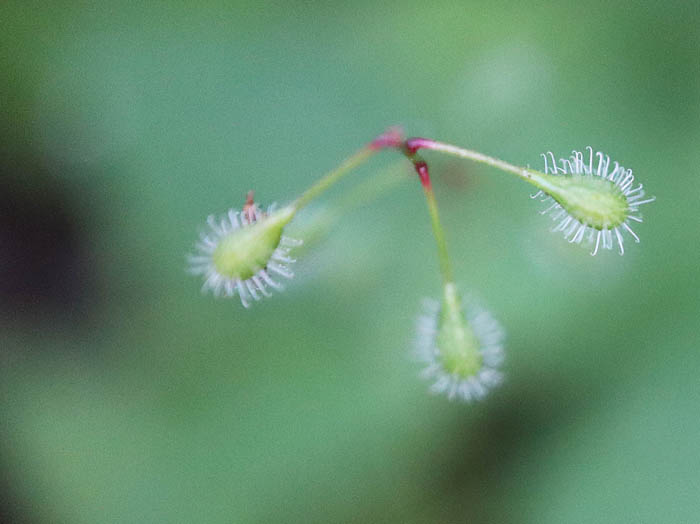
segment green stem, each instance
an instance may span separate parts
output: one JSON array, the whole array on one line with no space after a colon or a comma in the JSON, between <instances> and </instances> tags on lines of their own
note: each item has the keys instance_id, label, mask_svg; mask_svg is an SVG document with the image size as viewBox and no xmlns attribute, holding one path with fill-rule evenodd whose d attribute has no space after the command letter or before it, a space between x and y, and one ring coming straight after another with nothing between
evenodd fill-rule
<instances>
[{"instance_id":1,"label":"green stem","mask_svg":"<svg viewBox=\"0 0 700 524\"><path fill-rule=\"evenodd\" d=\"M475 151L436 141L430 139L420 138L411 138L406 141L407 147L412 151L416 151L419 149L427 149L442 152L456 157L465 158L481 163L486 164L504 171L512 173L522 178L526 179L530 178L529 169L517 166L504 161Z\"/></svg>"},{"instance_id":2,"label":"green stem","mask_svg":"<svg viewBox=\"0 0 700 524\"><path fill-rule=\"evenodd\" d=\"M312 220L290 235L300 238L304 238L304 249L308 248L325 236L344 215L356 208L369 205L376 199L408 179L406 162L401 160L394 163L374 176L369 177L359 184L355 186L347 193L333 201L327 206L321 208L312 215Z\"/></svg>"},{"instance_id":3,"label":"green stem","mask_svg":"<svg viewBox=\"0 0 700 524\"><path fill-rule=\"evenodd\" d=\"M412 179L409 169L404 160L397 160L374 175L353 187L350 191L339 199L333 208L339 216L345 214L351 209L365 206L371 203L382 195L400 184Z\"/></svg>"},{"instance_id":4,"label":"green stem","mask_svg":"<svg viewBox=\"0 0 700 524\"><path fill-rule=\"evenodd\" d=\"M438 259L443 282L446 284L453 282L453 275L448 253L445 233L440 220L439 215L437 202L433 191L427 163L423 159L416 151L417 148L412 148L407 141L400 149L403 154L411 161L418 175L425 194L432 227L437 246Z\"/></svg>"},{"instance_id":5,"label":"green stem","mask_svg":"<svg viewBox=\"0 0 700 524\"><path fill-rule=\"evenodd\" d=\"M324 176L301 195L292 205L297 212L299 210L331 187L350 171L366 162L378 149L374 148L370 145L363 148L347 159L338 167Z\"/></svg>"},{"instance_id":6,"label":"green stem","mask_svg":"<svg viewBox=\"0 0 700 524\"><path fill-rule=\"evenodd\" d=\"M510 173L515 175L538 188L548 193L556 191L557 185L553 181L553 176L536 170L514 165L507 162L475 151L436 141L424 138L410 138L405 141L408 154L413 154L420 149L425 149L448 154L457 157L467 159L494 167L502 171Z\"/></svg>"},{"instance_id":7,"label":"green stem","mask_svg":"<svg viewBox=\"0 0 700 524\"><path fill-rule=\"evenodd\" d=\"M439 217L437 202L433 191L431 185L424 185L424 190L428 206L433 232L437 246L437 251L440 269L444 283L446 284L454 281L451 265L449 258L444 230Z\"/></svg>"}]
</instances>

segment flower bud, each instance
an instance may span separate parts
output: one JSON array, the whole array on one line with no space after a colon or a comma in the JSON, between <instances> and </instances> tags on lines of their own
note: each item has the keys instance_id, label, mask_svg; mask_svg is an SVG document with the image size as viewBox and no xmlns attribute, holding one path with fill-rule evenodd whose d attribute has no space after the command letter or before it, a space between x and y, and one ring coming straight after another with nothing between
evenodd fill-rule
<instances>
[{"instance_id":1,"label":"flower bud","mask_svg":"<svg viewBox=\"0 0 700 524\"><path fill-rule=\"evenodd\" d=\"M203 291L211 290L215 296L232 296L237 293L244 307L249 307L249 297L258 300L263 296L270 296L269 288L281 289L281 285L271 278L270 272L286 278L292 278L293 274L288 265L295 261L288 256L290 248L300 245L301 241L289 238L283 235L284 228L294 216L295 210L291 206L274 211L272 205L265 214L251 200L241 212L232 209L218 220L212 215L207 218L209 229L200 235L200 242L196 243L197 254L189 257L190 273L204 275Z\"/></svg>"},{"instance_id":2,"label":"flower bud","mask_svg":"<svg viewBox=\"0 0 700 524\"><path fill-rule=\"evenodd\" d=\"M587 147L587 156L584 160L584 153L574 150L569 158L561 158L558 166L552 152L542 155L545 162L544 173L532 170L527 170L527 176L540 190L533 198L539 197L550 206L541 213L550 215L558 223L552 231L561 231L570 243L581 243L584 238L591 244L596 243L591 255L595 255L601 246L606 249L612 249L613 243L617 242L620 254L624 254L624 244L622 232L626 231L639 243L639 239L630 226L630 221L642 222L639 206L655 201L654 197L645 199L642 183L635 186L631 169L626 169L616 161L610 170L610 157L600 152L594 154L592 147Z\"/></svg>"},{"instance_id":3,"label":"flower bud","mask_svg":"<svg viewBox=\"0 0 700 524\"><path fill-rule=\"evenodd\" d=\"M458 398L467 401L483 398L490 389L498 385L502 379L502 374L497 368L502 362L504 333L500 326L487 311L474 306L468 308L466 319L462 309L460 298L453 283L448 282L444 285L442 303L430 300L424 301L424 313L418 320L417 358L427 366L422 373L423 377L435 381L430 390L435 393L446 393L449 399Z\"/></svg>"}]
</instances>

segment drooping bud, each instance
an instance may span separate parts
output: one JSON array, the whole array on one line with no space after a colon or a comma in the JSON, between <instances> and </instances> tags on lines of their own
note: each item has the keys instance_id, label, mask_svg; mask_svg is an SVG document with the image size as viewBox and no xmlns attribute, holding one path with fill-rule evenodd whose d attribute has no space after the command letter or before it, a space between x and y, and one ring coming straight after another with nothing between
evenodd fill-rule
<instances>
[{"instance_id":1,"label":"drooping bud","mask_svg":"<svg viewBox=\"0 0 700 524\"><path fill-rule=\"evenodd\" d=\"M281 285L272 278L271 273L291 279L293 274L288 265L295 261L289 257L290 248L300 245L301 241L284 236L283 231L294 215L295 209L289 206L275 211L272 205L267 212L262 212L249 196L248 201L241 212L232 209L218 220L212 215L207 218L209 229L200 235L200 242L196 243L197 254L189 257L190 273L204 275L203 291L211 290L216 296L232 296L237 293L245 307L249 307L249 297L258 300L263 296L270 296L270 288L281 289Z\"/></svg>"},{"instance_id":2,"label":"drooping bud","mask_svg":"<svg viewBox=\"0 0 700 524\"><path fill-rule=\"evenodd\" d=\"M467 401L483 398L489 390L498 385L503 378L498 366L503 362L503 345L504 333L497 321L486 311L476 306L470 306L465 315L454 283L449 282L444 285L442 303L426 299L424 303L424 312L418 322L418 337L416 345L418 359L427 365L422 374L425 378L435 380L430 390L435 393L446 393L449 399L460 398Z\"/></svg>"}]
</instances>

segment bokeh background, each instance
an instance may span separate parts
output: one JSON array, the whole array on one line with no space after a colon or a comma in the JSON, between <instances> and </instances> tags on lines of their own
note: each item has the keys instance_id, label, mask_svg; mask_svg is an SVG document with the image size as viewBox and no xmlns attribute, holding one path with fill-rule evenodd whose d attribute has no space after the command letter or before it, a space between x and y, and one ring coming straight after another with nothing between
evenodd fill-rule
<instances>
[{"instance_id":1,"label":"bokeh background","mask_svg":"<svg viewBox=\"0 0 700 524\"><path fill-rule=\"evenodd\" d=\"M493 523L700 522L700 352L698 347L700 230L697 211L700 186L700 10L698 2L305 2L45 2L3 0L0 11L0 521L11 523L228 523L301 522ZM429 395L409 354L421 298L439 294L437 263L422 193L409 171L372 201L364 199L300 254L296 278L284 293L244 311L237 300L218 300L199 294L200 281L185 274L185 259L206 216L241 204L250 188L262 203L288 201L373 136L398 123L410 134L430 136L535 167L548 148L560 155L591 145L627 165L658 200L645 210L641 246L628 241L624 258L610 251L594 258L553 233L523 184L494 170L428 154L459 281L485 303L508 330L506 383L482 403L468 405ZM401 162L388 152L359 170L320 201L315 210L329 209L359 184ZM294 225L298 234L312 221L309 213Z\"/></svg>"}]
</instances>

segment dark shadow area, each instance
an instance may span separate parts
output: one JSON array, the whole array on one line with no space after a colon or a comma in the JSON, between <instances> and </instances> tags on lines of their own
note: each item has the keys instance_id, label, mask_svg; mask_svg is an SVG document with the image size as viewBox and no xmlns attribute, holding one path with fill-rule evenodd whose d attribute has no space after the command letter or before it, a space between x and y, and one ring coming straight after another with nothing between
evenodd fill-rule
<instances>
[{"instance_id":1,"label":"dark shadow area","mask_svg":"<svg viewBox=\"0 0 700 524\"><path fill-rule=\"evenodd\" d=\"M490 403L475 419L470 417L465 418L462 430L455 428L455 438L451 439L452 449L445 450L436 457L434 470L430 476L434 481L435 494L445 502L445 516L449 519L449 515L469 515L471 523L515 523L521 521L496 496L505 484L514 482L521 458L532 456L532 448L540 447L542 441L560 428L571 423L590 407L586 395L572 394L571 385L558 384L556 376L547 376L537 383L530 385L526 391L516 390L502 391L507 398L503 401Z\"/></svg>"},{"instance_id":2,"label":"dark shadow area","mask_svg":"<svg viewBox=\"0 0 700 524\"><path fill-rule=\"evenodd\" d=\"M38 158L31 154L5 155L0 159L0 310L10 324L22 330L46 329L84 326L90 315L90 298L94 293L94 280L90 262L83 209L78 206L75 196L78 190L48 171Z\"/></svg>"},{"instance_id":3,"label":"dark shadow area","mask_svg":"<svg viewBox=\"0 0 700 524\"><path fill-rule=\"evenodd\" d=\"M0 486L0 524L30 524L30 521L24 516L15 511L12 503L5 495L6 491Z\"/></svg>"},{"instance_id":4,"label":"dark shadow area","mask_svg":"<svg viewBox=\"0 0 700 524\"><path fill-rule=\"evenodd\" d=\"M31 519L27 511L15 496L14 492L10 488L10 484L7 480L6 475L7 468L4 464L0 455L0 524L31 524L36 521Z\"/></svg>"}]
</instances>

